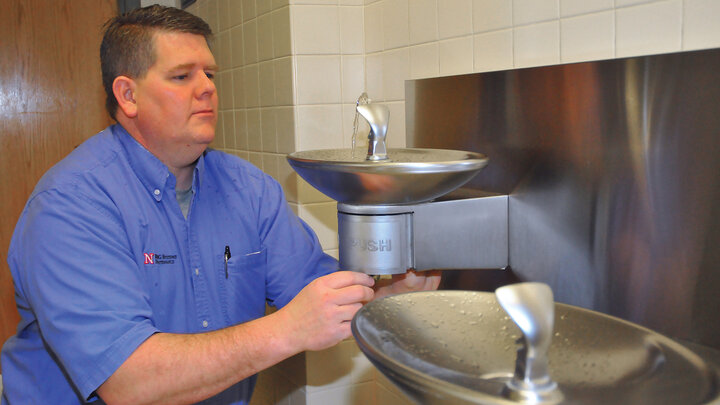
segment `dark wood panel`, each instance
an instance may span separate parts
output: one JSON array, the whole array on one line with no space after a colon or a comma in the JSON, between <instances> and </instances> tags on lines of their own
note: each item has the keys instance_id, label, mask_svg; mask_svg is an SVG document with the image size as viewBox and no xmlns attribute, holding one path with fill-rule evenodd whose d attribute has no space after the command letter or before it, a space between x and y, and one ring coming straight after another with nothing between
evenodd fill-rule
<instances>
[{"instance_id":1,"label":"dark wood panel","mask_svg":"<svg viewBox=\"0 0 720 405\"><path fill-rule=\"evenodd\" d=\"M0 207L0 343L14 333L19 319L15 306L13 285L7 262L7 252L14 227L27 198L43 173L66 155L81 142L108 125L111 121L104 110L104 101L99 64L99 48L102 24L116 12L116 2L112 0L64 0L51 2L43 0L3 0L3 9L0 16L0 111L0 193L2 200Z\"/></svg>"}]
</instances>

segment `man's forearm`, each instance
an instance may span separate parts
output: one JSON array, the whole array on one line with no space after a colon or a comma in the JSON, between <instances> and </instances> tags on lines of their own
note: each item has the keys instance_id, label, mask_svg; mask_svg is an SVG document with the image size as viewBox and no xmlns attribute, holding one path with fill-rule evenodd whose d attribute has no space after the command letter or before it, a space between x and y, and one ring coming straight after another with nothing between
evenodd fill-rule
<instances>
[{"instance_id":1,"label":"man's forearm","mask_svg":"<svg viewBox=\"0 0 720 405\"><path fill-rule=\"evenodd\" d=\"M243 324L216 331L199 334L180 334L158 333L147 339L96 392L107 404L119 403L143 404L148 403L166 403L173 404L194 403L217 394L236 383L301 351L299 347L294 347L283 327L286 323L283 319L284 314L280 311L265 317Z\"/></svg>"}]
</instances>

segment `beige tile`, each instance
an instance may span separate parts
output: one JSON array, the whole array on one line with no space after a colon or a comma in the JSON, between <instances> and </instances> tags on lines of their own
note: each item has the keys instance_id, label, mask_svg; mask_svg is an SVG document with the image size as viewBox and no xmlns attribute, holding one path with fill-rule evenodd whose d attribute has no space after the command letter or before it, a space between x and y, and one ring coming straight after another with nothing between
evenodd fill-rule
<instances>
[{"instance_id":1,"label":"beige tile","mask_svg":"<svg viewBox=\"0 0 720 405\"><path fill-rule=\"evenodd\" d=\"M231 71L232 85L232 90L233 104L235 109L244 108L246 105L244 89L244 70L241 68L236 68Z\"/></svg>"},{"instance_id":2,"label":"beige tile","mask_svg":"<svg viewBox=\"0 0 720 405\"><path fill-rule=\"evenodd\" d=\"M278 9L272 13L273 47L274 58L277 58L291 55L292 50L290 18L290 7L283 7Z\"/></svg>"},{"instance_id":3,"label":"beige tile","mask_svg":"<svg viewBox=\"0 0 720 405\"><path fill-rule=\"evenodd\" d=\"M257 47L258 49L258 61L266 61L270 60L274 57L273 38L273 31L272 16L269 12L265 14L261 15L257 18L257 31L258 35L257 39L258 43Z\"/></svg>"},{"instance_id":4,"label":"beige tile","mask_svg":"<svg viewBox=\"0 0 720 405\"><path fill-rule=\"evenodd\" d=\"M310 185L303 179L298 176L297 197L298 203L305 204L334 201Z\"/></svg>"},{"instance_id":5,"label":"beige tile","mask_svg":"<svg viewBox=\"0 0 720 405\"><path fill-rule=\"evenodd\" d=\"M329 250L324 250L324 254L325 253L334 258L337 260L339 260L339 250L337 249L327 249Z\"/></svg>"},{"instance_id":6,"label":"beige tile","mask_svg":"<svg viewBox=\"0 0 720 405\"><path fill-rule=\"evenodd\" d=\"M471 36L457 38L439 42L439 67L440 75L443 76L472 73L473 69L473 37Z\"/></svg>"},{"instance_id":7,"label":"beige tile","mask_svg":"<svg viewBox=\"0 0 720 405\"><path fill-rule=\"evenodd\" d=\"M473 26L472 0L443 0L439 2L438 13L438 35L439 39L445 39L468 35L472 34Z\"/></svg>"},{"instance_id":8,"label":"beige tile","mask_svg":"<svg viewBox=\"0 0 720 405\"><path fill-rule=\"evenodd\" d=\"M267 153L263 153L263 171L269 175L279 183L280 182L279 169L278 170L279 155L271 154Z\"/></svg>"},{"instance_id":9,"label":"beige tile","mask_svg":"<svg viewBox=\"0 0 720 405\"><path fill-rule=\"evenodd\" d=\"M355 103L358 98L365 90L365 58L361 55L341 56L342 81L341 90L341 102L346 103Z\"/></svg>"},{"instance_id":10,"label":"beige tile","mask_svg":"<svg viewBox=\"0 0 720 405\"><path fill-rule=\"evenodd\" d=\"M234 112L231 110L222 112L222 121L224 136L224 148L229 149L236 149L235 125L234 120Z\"/></svg>"},{"instance_id":11,"label":"beige tile","mask_svg":"<svg viewBox=\"0 0 720 405\"><path fill-rule=\"evenodd\" d=\"M259 169L263 171L262 162L262 154L257 152L249 152L248 155L248 161Z\"/></svg>"},{"instance_id":12,"label":"beige tile","mask_svg":"<svg viewBox=\"0 0 720 405\"><path fill-rule=\"evenodd\" d=\"M340 55L330 56L320 55L318 56L299 56L296 58L297 68L297 101L299 105L308 104L340 103L341 98L341 84Z\"/></svg>"},{"instance_id":13,"label":"beige tile","mask_svg":"<svg viewBox=\"0 0 720 405\"><path fill-rule=\"evenodd\" d=\"M239 67L243 65L244 61L243 38L243 30L242 25L237 25L230 30L231 56L231 65L234 67Z\"/></svg>"},{"instance_id":14,"label":"beige tile","mask_svg":"<svg viewBox=\"0 0 720 405\"><path fill-rule=\"evenodd\" d=\"M407 46L409 42L409 35L408 0L386 0L382 2L383 28L383 45L385 50L389 50Z\"/></svg>"},{"instance_id":15,"label":"beige tile","mask_svg":"<svg viewBox=\"0 0 720 405\"><path fill-rule=\"evenodd\" d=\"M510 29L479 34L474 36L473 41L473 51L474 63L473 70L476 72L483 72L510 69L513 69L513 31Z\"/></svg>"},{"instance_id":16,"label":"beige tile","mask_svg":"<svg viewBox=\"0 0 720 405\"><path fill-rule=\"evenodd\" d=\"M404 100L405 94L405 80L410 79L409 54L409 48L400 48L395 50L385 52L383 55L382 67L383 65L383 97L385 101L389 101Z\"/></svg>"},{"instance_id":17,"label":"beige tile","mask_svg":"<svg viewBox=\"0 0 720 405\"><path fill-rule=\"evenodd\" d=\"M558 0L513 0L513 22L516 27L518 26L537 23L557 19L559 16L559 11Z\"/></svg>"},{"instance_id":18,"label":"beige tile","mask_svg":"<svg viewBox=\"0 0 720 405\"><path fill-rule=\"evenodd\" d=\"M307 381L307 390L309 394L330 390L331 388L348 387L352 384L353 358L352 348L343 341L336 345L324 350L306 353ZM300 207L301 218L313 228L322 242L321 233L325 230L331 228L332 224L326 223L332 220L331 216L336 218L337 212L335 207L331 204L318 204L316 205L306 205ZM326 402L330 404L339 402ZM327 215L327 210L332 215Z\"/></svg>"},{"instance_id":19,"label":"beige tile","mask_svg":"<svg viewBox=\"0 0 720 405\"><path fill-rule=\"evenodd\" d=\"M272 5L272 0L256 0L256 9L257 15L261 17L262 16L267 13L268 13L272 10L273 4Z\"/></svg>"},{"instance_id":20,"label":"beige tile","mask_svg":"<svg viewBox=\"0 0 720 405\"><path fill-rule=\"evenodd\" d=\"M234 110L235 137L236 148L242 150L248 150L247 122L247 117L246 119L247 111L244 109L240 110Z\"/></svg>"},{"instance_id":21,"label":"beige tile","mask_svg":"<svg viewBox=\"0 0 720 405\"><path fill-rule=\"evenodd\" d=\"M284 57L273 60L274 66L274 74L275 102L276 105L285 106L290 106L294 104L293 77L293 58L289 57Z\"/></svg>"},{"instance_id":22,"label":"beige tile","mask_svg":"<svg viewBox=\"0 0 720 405\"><path fill-rule=\"evenodd\" d=\"M262 151L262 133L260 109L259 108L247 109L246 119L248 142L248 151L258 152Z\"/></svg>"},{"instance_id":23,"label":"beige tile","mask_svg":"<svg viewBox=\"0 0 720 405\"><path fill-rule=\"evenodd\" d=\"M286 198L290 202L298 203L298 176L289 164L286 159L280 159L278 162L278 181L283 188Z\"/></svg>"},{"instance_id":24,"label":"beige tile","mask_svg":"<svg viewBox=\"0 0 720 405\"><path fill-rule=\"evenodd\" d=\"M340 52L345 55L349 54L362 55L364 51L363 40L364 40L363 29L363 8L355 6L339 7L340 29Z\"/></svg>"},{"instance_id":25,"label":"beige tile","mask_svg":"<svg viewBox=\"0 0 720 405\"><path fill-rule=\"evenodd\" d=\"M277 153L278 147L277 147L276 124L276 118L275 116L276 108L272 107L260 108L261 120L262 144L262 151L270 153Z\"/></svg>"},{"instance_id":26,"label":"beige tile","mask_svg":"<svg viewBox=\"0 0 720 405\"><path fill-rule=\"evenodd\" d=\"M250 108L258 107L260 105L259 98L259 67L256 63L243 68L243 86L245 98L245 107Z\"/></svg>"},{"instance_id":27,"label":"beige tile","mask_svg":"<svg viewBox=\"0 0 720 405\"><path fill-rule=\"evenodd\" d=\"M513 41L514 43L514 60L516 68L556 64L560 62L559 36L559 21L550 22L537 24L515 28Z\"/></svg>"},{"instance_id":28,"label":"beige tile","mask_svg":"<svg viewBox=\"0 0 720 405\"><path fill-rule=\"evenodd\" d=\"M295 151L295 109L291 106L283 106L277 108L275 112L275 122L277 137L277 151L280 153L291 153Z\"/></svg>"},{"instance_id":29,"label":"beige tile","mask_svg":"<svg viewBox=\"0 0 720 405\"><path fill-rule=\"evenodd\" d=\"M291 1L287 0L272 0L273 8L273 10L275 10L289 5Z\"/></svg>"},{"instance_id":30,"label":"beige tile","mask_svg":"<svg viewBox=\"0 0 720 405\"><path fill-rule=\"evenodd\" d=\"M216 74L215 79L215 83L217 88L219 100L219 108L222 110L234 109L233 82L232 71L226 70Z\"/></svg>"},{"instance_id":31,"label":"beige tile","mask_svg":"<svg viewBox=\"0 0 720 405\"><path fill-rule=\"evenodd\" d=\"M720 1L714 0L685 0L683 14L683 50L700 49L720 47Z\"/></svg>"},{"instance_id":32,"label":"beige tile","mask_svg":"<svg viewBox=\"0 0 720 405\"><path fill-rule=\"evenodd\" d=\"M561 19L561 59L563 63L608 59L614 57L615 31L614 11L603 12L583 15L571 18Z\"/></svg>"},{"instance_id":33,"label":"beige tile","mask_svg":"<svg viewBox=\"0 0 720 405\"><path fill-rule=\"evenodd\" d=\"M224 150L224 134L223 115L222 113L218 114L218 119L216 124L215 135L212 141L209 146L215 149Z\"/></svg>"},{"instance_id":34,"label":"beige tile","mask_svg":"<svg viewBox=\"0 0 720 405\"><path fill-rule=\"evenodd\" d=\"M388 382L388 385L382 384L376 384L376 400L375 405L412 405L416 404L412 401L404 394L398 389Z\"/></svg>"},{"instance_id":35,"label":"beige tile","mask_svg":"<svg viewBox=\"0 0 720 405\"><path fill-rule=\"evenodd\" d=\"M336 54L340 53L340 39L339 16L338 7L334 6L316 5L305 5L292 8L291 13L294 49L296 54L301 55Z\"/></svg>"},{"instance_id":36,"label":"beige tile","mask_svg":"<svg viewBox=\"0 0 720 405\"><path fill-rule=\"evenodd\" d=\"M230 0L218 0L219 27L219 30L222 31L228 30L231 26L230 9Z\"/></svg>"},{"instance_id":37,"label":"beige tile","mask_svg":"<svg viewBox=\"0 0 720 405\"><path fill-rule=\"evenodd\" d=\"M259 104L264 107L276 105L275 94L275 79L274 68L275 64L273 60L259 63Z\"/></svg>"},{"instance_id":38,"label":"beige tile","mask_svg":"<svg viewBox=\"0 0 720 405\"><path fill-rule=\"evenodd\" d=\"M243 29L243 41L244 47L243 51L244 61L245 64L253 64L258 62L258 44L257 21L258 20L254 19L247 22L242 25Z\"/></svg>"},{"instance_id":39,"label":"beige tile","mask_svg":"<svg viewBox=\"0 0 720 405\"><path fill-rule=\"evenodd\" d=\"M616 57L623 57L650 54L672 52L681 50L682 24L682 0L673 0L619 9L616 12Z\"/></svg>"},{"instance_id":40,"label":"beige tile","mask_svg":"<svg viewBox=\"0 0 720 405\"><path fill-rule=\"evenodd\" d=\"M413 2L409 8L409 44L420 44L438 40L438 0L410 0Z\"/></svg>"},{"instance_id":41,"label":"beige tile","mask_svg":"<svg viewBox=\"0 0 720 405\"><path fill-rule=\"evenodd\" d=\"M475 33L491 31L513 27L513 19L512 2L507 0L473 0L473 29Z\"/></svg>"},{"instance_id":42,"label":"beige tile","mask_svg":"<svg viewBox=\"0 0 720 405\"><path fill-rule=\"evenodd\" d=\"M247 22L256 17L256 2L252 0L242 0L242 10L243 22Z\"/></svg>"},{"instance_id":43,"label":"beige tile","mask_svg":"<svg viewBox=\"0 0 720 405\"><path fill-rule=\"evenodd\" d=\"M228 0L229 4L230 23L232 27L234 27L241 24L243 20L242 19L242 2L235 0Z\"/></svg>"},{"instance_id":44,"label":"beige tile","mask_svg":"<svg viewBox=\"0 0 720 405\"><path fill-rule=\"evenodd\" d=\"M207 9L207 13L204 18L205 20L211 28L213 33L219 33L220 31L219 23L218 6L218 1L211 1L206 4Z\"/></svg>"},{"instance_id":45,"label":"beige tile","mask_svg":"<svg viewBox=\"0 0 720 405\"><path fill-rule=\"evenodd\" d=\"M221 32L216 36L215 45L215 50L214 55L216 59L216 63L224 70L232 67L231 59L230 30L225 31Z\"/></svg>"}]
</instances>

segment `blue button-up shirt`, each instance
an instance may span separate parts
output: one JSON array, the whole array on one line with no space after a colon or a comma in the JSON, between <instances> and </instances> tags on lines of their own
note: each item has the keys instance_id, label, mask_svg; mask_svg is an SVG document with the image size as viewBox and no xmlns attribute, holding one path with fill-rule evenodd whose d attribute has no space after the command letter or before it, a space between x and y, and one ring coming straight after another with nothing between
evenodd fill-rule
<instances>
[{"instance_id":1,"label":"blue button-up shirt","mask_svg":"<svg viewBox=\"0 0 720 405\"><path fill-rule=\"evenodd\" d=\"M2 350L3 404L47 403L74 404L97 399L95 391L145 339L157 332L190 333L212 331L264 316L266 302L279 307L285 305L312 279L336 270L337 262L323 253L312 230L289 211L279 184L244 160L210 149L197 161L192 186L194 196L186 219L183 215L175 196L175 179L166 166L134 140L121 126L115 124L82 144L41 179L28 201L14 232L8 256L15 287L17 305L21 318L16 335L8 340ZM255 379L250 377L212 399L214 403L248 403ZM226 269L225 256L226 246L230 253Z\"/></svg>"}]
</instances>

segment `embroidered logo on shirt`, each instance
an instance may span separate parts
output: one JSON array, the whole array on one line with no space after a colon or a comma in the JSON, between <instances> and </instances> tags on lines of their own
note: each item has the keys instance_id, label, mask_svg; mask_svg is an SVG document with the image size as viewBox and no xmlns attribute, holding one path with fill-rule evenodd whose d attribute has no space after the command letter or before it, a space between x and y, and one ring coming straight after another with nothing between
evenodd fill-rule
<instances>
[{"instance_id":1,"label":"embroidered logo on shirt","mask_svg":"<svg viewBox=\"0 0 720 405\"><path fill-rule=\"evenodd\" d=\"M176 259L177 259L177 255L171 255L152 253L143 253L144 257L144 264L174 264Z\"/></svg>"}]
</instances>

